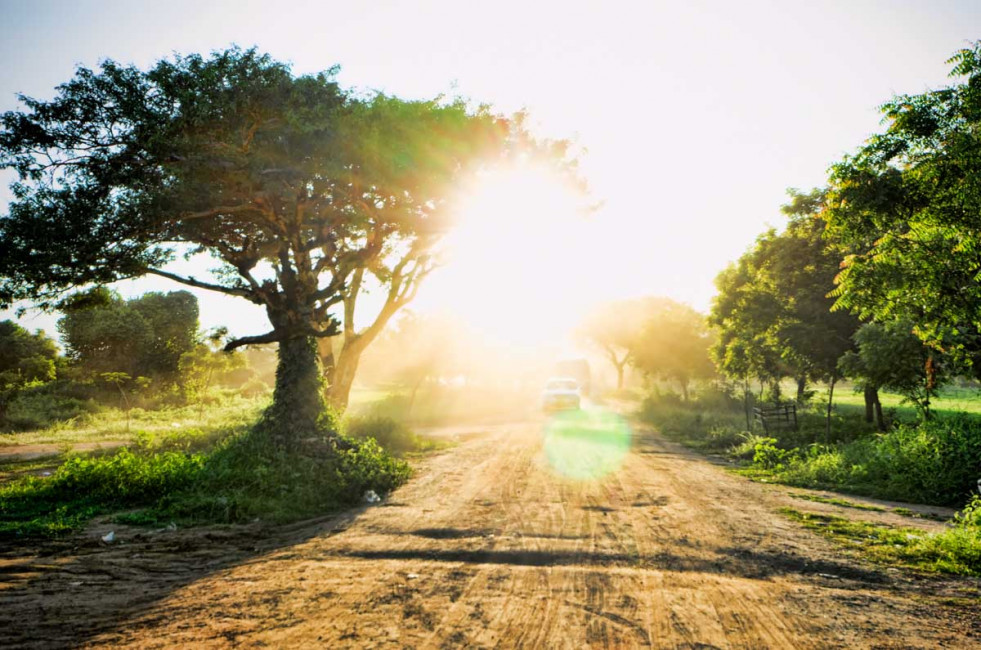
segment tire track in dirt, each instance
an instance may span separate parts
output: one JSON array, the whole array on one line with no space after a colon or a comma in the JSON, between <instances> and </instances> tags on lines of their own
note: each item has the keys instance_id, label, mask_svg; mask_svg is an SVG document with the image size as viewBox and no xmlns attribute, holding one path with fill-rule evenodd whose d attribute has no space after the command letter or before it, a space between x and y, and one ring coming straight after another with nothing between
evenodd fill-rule
<instances>
[{"instance_id":1,"label":"tire track in dirt","mask_svg":"<svg viewBox=\"0 0 981 650\"><path fill-rule=\"evenodd\" d=\"M53 603L44 616L84 618L51 643L31 642L26 625L14 644L23 646L212 647L243 645L351 647L700 648L971 647L979 640L978 610L949 609L937 603L942 596L977 592L977 582L935 579L918 580L880 570L839 553L834 546L775 513L781 505L802 506L785 492L732 476L647 431L635 432L631 450L611 474L592 480L568 479L553 469L543 448L542 421L499 427L422 461L415 478L380 505L325 521L268 533L273 538L252 540L245 536L206 540L202 531L185 531L186 552L148 542L135 559L118 548L51 563L50 574L63 577L46 587L28 578L12 578L0 595L0 624L31 616L48 592L70 579L85 581L78 594L85 604ZM167 588L152 598L139 597L140 589L165 579L164 569L177 572ZM20 575L42 560L11 562L11 575ZM113 596L99 609L100 586ZM248 552L243 548L254 543L267 551Z\"/></svg>"}]
</instances>

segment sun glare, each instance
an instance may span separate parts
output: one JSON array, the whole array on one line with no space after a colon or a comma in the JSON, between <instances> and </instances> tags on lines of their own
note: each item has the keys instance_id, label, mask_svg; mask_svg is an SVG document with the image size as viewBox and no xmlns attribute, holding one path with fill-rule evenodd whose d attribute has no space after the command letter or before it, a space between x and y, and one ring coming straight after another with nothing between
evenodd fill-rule
<instances>
[{"instance_id":1,"label":"sun glare","mask_svg":"<svg viewBox=\"0 0 981 650\"><path fill-rule=\"evenodd\" d=\"M583 197L556 173L543 167L527 164L493 170L475 178L462 189L456 203L457 226L446 241L446 265L436 273L427 289L426 302L452 309L487 336L502 343L529 346L564 342L567 334L577 321L584 306L581 278L588 259L587 220L583 213Z\"/></svg>"}]
</instances>

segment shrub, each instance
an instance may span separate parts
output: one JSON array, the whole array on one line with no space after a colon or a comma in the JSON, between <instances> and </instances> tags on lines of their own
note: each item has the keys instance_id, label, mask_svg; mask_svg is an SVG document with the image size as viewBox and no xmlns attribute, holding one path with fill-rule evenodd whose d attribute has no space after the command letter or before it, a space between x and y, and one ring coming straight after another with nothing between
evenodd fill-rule
<instances>
[{"instance_id":1,"label":"shrub","mask_svg":"<svg viewBox=\"0 0 981 650\"><path fill-rule=\"evenodd\" d=\"M404 424L390 417L375 415L348 418L345 422L344 430L349 437L361 440L374 439L383 448L389 452L398 455L402 455L409 452L422 451L434 448L436 444L434 440L417 435Z\"/></svg>"},{"instance_id":2,"label":"shrub","mask_svg":"<svg viewBox=\"0 0 981 650\"><path fill-rule=\"evenodd\" d=\"M76 527L90 517L109 510L143 504L156 500L173 491L181 489L198 478L204 466L204 456L169 452L145 455L135 453L125 448L109 456L94 458L70 457L50 478L28 477L0 488L0 536L64 532Z\"/></svg>"},{"instance_id":3,"label":"shrub","mask_svg":"<svg viewBox=\"0 0 981 650\"><path fill-rule=\"evenodd\" d=\"M746 430L744 413L740 410L715 411L701 409L697 403L684 404L668 395L653 395L642 401L638 417L643 421L655 426L663 434L688 446L711 451L723 451L739 444Z\"/></svg>"},{"instance_id":4,"label":"shrub","mask_svg":"<svg viewBox=\"0 0 981 650\"><path fill-rule=\"evenodd\" d=\"M779 469L794 456L792 451L776 447L777 439L768 437L757 438L757 440L754 445L753 464L764 469Z\"/></svg>"},{"instance_id":5,"label":"shrub","mask_svg":"<svg viewBox=\"0 0 981 650\"><path fill-rule=\"evenodd\" d=\"M45 387L39 387L39 389L26 389L13 396L3 414L3 418L0 422L0 429L21 431L45 428L60 422L98 411L100 407L93 401L59 394Z\"/></svg>"},{"instance_id":6,"label":"shrub","mask_svg":"<svg viewBox=\"0 0 981 650\"><path fill-rule=\"evenodd\" d=\"M977 417L959 416L928 421L915 425L901 425L884 434L873 435L850 442L831 445L812 445L804 455L792 459L781 467L758 464L762 469L777 469L774 479L807 487L841 488L883 498L922 503L956 506L962 504L975 487L981 468L981 422Z\"/></svg>"},{"instance_id":7,"label":"shrub","mask_svg":"<svg viewBox=\"0 0 981 650\"><path fill-rule=\"evenodd\" d=\"M225 437L206 453L192 453L161 448L194 444L170 439L156 442L149 436L139 436L135 447L102 457L71 457L50 478L28 477L0 488L0 536L45 535L58 534L76 529L93 516L118 509L138 507L144 510L126 515L128 523L150 523L177 519L187 522L243 522L258 517L279 522L323 514L360 501L367 489L384 495L403 483L411 475L408 465L385 452L373 439L355 440L342 436L307 439L303 448L289 452L277 447L263 431L253 427Z\"/></svg>"}]
</instances>

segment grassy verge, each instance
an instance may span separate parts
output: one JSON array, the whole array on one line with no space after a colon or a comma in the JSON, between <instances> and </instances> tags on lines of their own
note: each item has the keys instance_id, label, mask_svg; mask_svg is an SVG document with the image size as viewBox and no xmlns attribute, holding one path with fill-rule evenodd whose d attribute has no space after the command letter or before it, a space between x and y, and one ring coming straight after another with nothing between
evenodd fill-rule
<instances>
[{"instance_id":1,"label":"grassy verge","mask_svg":"<svg viewBox=\"0 0 981 650\"><path fill-rule=\"evenodd\" d=\"M0 447L11 447L28 444L68 444L82 442L97 442L109 440L135 440L148 433L160 437L172 436L185 438L196 437L194 432L223 432L231 426L246 426L256 420L259 414L268 404L268 398L249 398L231 394L203 409L200 404L149 410L134 408L128 412L115 408L104 408L98 412L77 417L43 428L30 431L0 434Z\"/></svg>"},{"instance_id":2,"label":"grassy verge","mask_svg":"<svg viewBox=\"0 0 981 650\"><path fill-rule=\"evenodd\" d=\"M791 493L791 496L798 499L855 509L868 511L885 512L887 508L850 501L835 497L831 498L818 495L802 493Z\"/></svg>"},{"instance_id":3,"label":"grassy verge","mask_svg":"<svg viewBox=\"0 0 981 650\"><path fill-rule=\"evenodd\" d=\"M79 529L94 516L128 510L128 514L116 516L119 521L132 524L244 522L259 518L265 521L283 522L324 514L359 502L368 489L384 495L405 481L410 475L409 465L386 452L373 438L325 437L305 440L302 448L288 453L277 448L253 424L227 418L222 426L136 434L133 445L109 454L85 457L72 454L50 477L24 476L0 488L0 538L12 539L63 534ZM413 440L402 439L406 446L401 451L409 451Z\"/></svg>"},{"instance_id":4,"label":"grassy verge","mask_svg":"<svg viewBox=\"0 0 981 650\"><path fill-rule=\"evenodd\" d=\"M811 530L878 563L926 571L981 577L981 499L976 497L956 518L953 527L939 533L928 533L914 528L898 528L823 514L806 513L790 508L781 508L781 513Z\"/></svg>"},{"instance_id":5,"label":"grassy verge","mask_svg":"<svg viewBox=\"0 0 981 650\"><path fill-rule=\"evenodd\" d=\"M346 435L359 440L373 439L386 451L400 457L437 450L446 447L449 443L417 434L403 423L389 417L378 415L366 415L347 418L344 423L343 428Z\"/></svg>"},{"instance_id":6,"label":"grassy verge","mask_svg":"<svg viewBox=\"0 0 981 650\"><path fill-rule=\"evenodd\" d=\"M724 454L742 463L741 472L751 478L801 487L841 491L884 499L954 507L961 506L976 488L981 468L981 417L973 414L945 415L924 423L901 423L885 433L877 433L864 420L860 409L844 409L834 417L830 438L826 433L823 419L814 408L799 413L799 430L775 432L765 436L749 431L740 404L718 399L686 403L670 400L647 398L641 408L640 417L658 428L665 436L698 450Z\"/></svg>"}]
</instances>

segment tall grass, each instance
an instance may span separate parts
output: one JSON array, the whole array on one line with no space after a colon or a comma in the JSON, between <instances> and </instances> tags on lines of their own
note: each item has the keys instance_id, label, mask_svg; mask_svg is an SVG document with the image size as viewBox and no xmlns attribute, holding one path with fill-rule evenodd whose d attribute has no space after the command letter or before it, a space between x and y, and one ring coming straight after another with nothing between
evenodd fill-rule
<instances>
[{"instance_id":1,"label":"tall grass","mask_svg":"<svg viewBox=\"0 0 981 650\"><path fill-rule=\"evenodd\" d=\"M768 437L748 427L740 404L735 400L695 400L687 404L675 399L650 397L641 404L640 417L658 427L666 436L698 449L728 454L733 458L751 461L750 473L797 486L840 490L882 498L936 505L960 506L968 499L981 476L981 416L972 414L942 415L923 423L900 423L885 433L878 433L862 418L862 409L855 407L841 407L834 417L830 443L826 436L823 417L813 407L800 413L798 431L771 431Z\"/></svg>"},{"instance_id":2,"label":"tall grass","mask_svg":"<svg viewBox=\"0 0 981 650\"><path fill-rule=\"evenodd\" d=\"M130 523L181 521L187 523L248 521L257 518L277 523L322 514L358 502L368 489L384 495L405 481L411 472L407 464L386 453L374 440L354 440L343 436L306 439L301 450L288 452L276 447L263 432L250 424L226 428L223 435L215 439L212 431L190 430L181 435L171 432L158 436L142 433L134 446L101 457L71 457L48 478L24 477L0 488L0 537L13 538L37 535L56 535L78 529L92 516L137 508L120 519Z\"/></svg>"}]
</instances>

